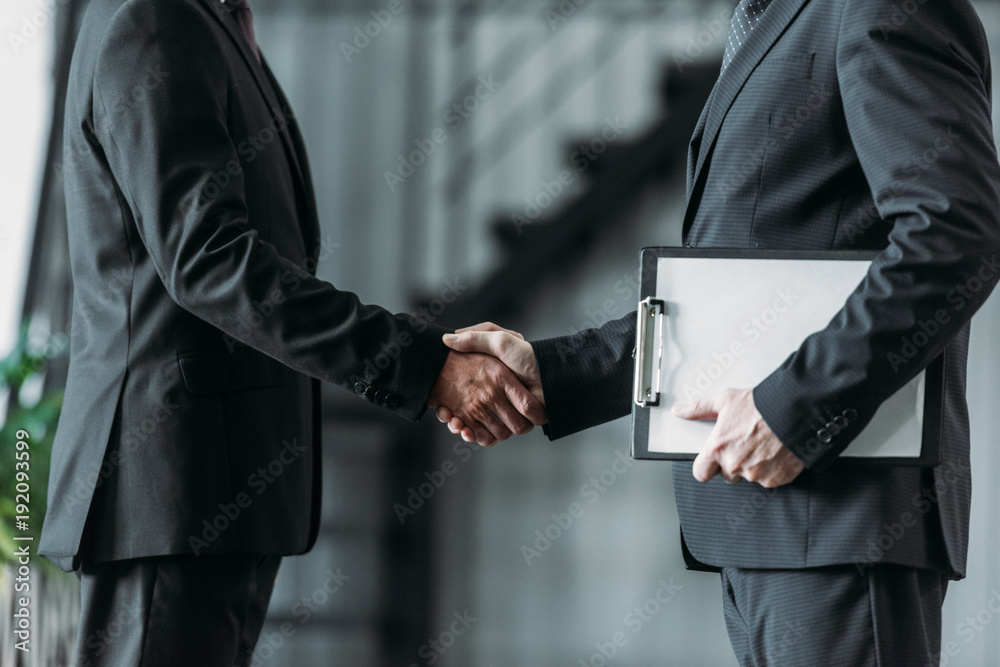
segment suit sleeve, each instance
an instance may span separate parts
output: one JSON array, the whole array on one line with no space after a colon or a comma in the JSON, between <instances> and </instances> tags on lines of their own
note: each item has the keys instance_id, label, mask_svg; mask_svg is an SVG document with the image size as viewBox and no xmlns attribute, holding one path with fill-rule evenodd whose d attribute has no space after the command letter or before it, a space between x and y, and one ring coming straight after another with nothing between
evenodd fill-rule
<instances>
[{"instance_id":1,"label":"suit sleeve","mask_svg":"<svg viewBox=\"0 0 1000 667\"><path fill-rule=\"evenodd\" d=\"M111 20L98 57L94 86L94 133L105 150L108 163L134 217L143 244L170 297L182 307L232 337L301 372L354 391L359 383L386 391L386 406L405 418L417 420L448 352L440 337L445 330L404 315L394 315L381 308L361 303L356 295L319 280L282 255L248 226L242 171L226 169L241 162L227 123L229 82L226 55L202 10L186 2L126 2ZM260 317L253 306L277 294L284 299L269 317ZM217 188L211 177L236 171L227 187ZM142 86L148 71L162 72L155 86ZM296 220L270 220L270 227L295 226ZM293 276L299 281L293 290L282 279Z\"/></svg>"},{"instance_id":2,"label":"suit sleeve","mask_svg":"<svg viewBox=\"0 0 1000 667\"><path fill-rule=\"evenodd\" d=\"M880 404L927 366L969 321L998 281L1000 229L998 223L1000 174L992 131L989 63L985 36L972 8L963 2L913 4L916 10L908 15L889 2L848 1L840 28L836 64L848 131L881 218L891 226L887 246L872 263L869 272L826 328L807 338L798 350L754 389L755 404L772 430L809 468L819 470L830 464L873 417Z\"/></svg>"},{"instance_id":3,"label":"suit sleeve","mask_svg":"<svg viewBox=\"0 0 1000 667\"><path fill-rule=\"evenodd\" d=\"M610 322L597 329L586 329L574 335L535 341L532 345L538 363L548 418L545 433L554 440L626 415L630 413L634 362L632 356L635 340L636 312Z\"/></svg>"}]
</instances>

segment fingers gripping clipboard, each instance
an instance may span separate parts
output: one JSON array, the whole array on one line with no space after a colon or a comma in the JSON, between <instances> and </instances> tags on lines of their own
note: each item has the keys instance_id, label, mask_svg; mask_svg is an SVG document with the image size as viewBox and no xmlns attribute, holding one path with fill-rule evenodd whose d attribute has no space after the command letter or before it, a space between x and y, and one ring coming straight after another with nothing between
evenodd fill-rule
<instances>
[{"instance_id":1,"label":"fingers gripping clipboard","mask_svg":"<svg viewBox=\"0 0 1000 667\"><path fill-rule=\"evenodd\" d=\"M760 251L677 248L644 248L641 255L642 289L637 319L633 397L632 457L639 459L693 460L702 449L715 421L688 421L674 415L669 408L730 388L752 388L780 366L808 335L825 328L863 278L877 251ZM933 466L940 461L943 354L882 404L872 420L839 457L839 464ZM837 418L827 426L838 429Z\"/></svg>"}]
</instances>

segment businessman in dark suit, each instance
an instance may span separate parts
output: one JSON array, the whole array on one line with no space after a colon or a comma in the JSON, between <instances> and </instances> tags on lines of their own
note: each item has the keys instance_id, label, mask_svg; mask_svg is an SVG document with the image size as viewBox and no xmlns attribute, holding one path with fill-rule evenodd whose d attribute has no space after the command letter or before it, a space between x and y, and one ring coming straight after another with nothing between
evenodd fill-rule
<instances>
[{"instance_id":1,"label":"businessman in dark suit","mask_svg":"<svg viewBox=\"0 0 1000 667\"><path fill-rule=\"evenodd\" d=\"M938 665L942 606L947 582L965 576L970 496L969 425L964 394L970 319L1000 275L1000 176L992 131L990 64L982 25L967 1L895 3L865 0L745 0L736 9L724 66L690 142L683 238L686 247L881 250L868 273L826 328L808 337L789 358L757 387L728 390L676 409L685 418L718 420L697 461L672 466L684 549L689 566L721 570L727 628L741 665ZM495 353L545 397L549 438L558 438L629 413L635 314L574 336L527 343L501 332L462 333L450 346ZM836 465L837 457L873 416L879 405L942 353L945 359L942 462L934 468L847 469ZM457 433L464 423L439 409Z\"/></svg>"},{"instance_id":2,"label":"businessman in dark suit","mask_svg":"<svg viewBox=\"0 0 1000 667\"><path fill-rule=\"evenodd\" d=\"M290 107L257 47L246 0L92 0L84 18L72 62L66 105L64 177L74 286L71 352L65 399L54 444L48 507L39 550L63 568L81 572L82 607L78 665L238 665L247 663L259 632L281 556L306 552L315 542L320 514L319 379L338 385L404 418L418 420L428 405L446 405L465 414L488 443L545 421L542 407L503 364L489 356L453 354L440 341L445 330L419 317L392 314L314 277L316 267L332 250L321 237L304 145Z\"/></svg>"}]
</instances>

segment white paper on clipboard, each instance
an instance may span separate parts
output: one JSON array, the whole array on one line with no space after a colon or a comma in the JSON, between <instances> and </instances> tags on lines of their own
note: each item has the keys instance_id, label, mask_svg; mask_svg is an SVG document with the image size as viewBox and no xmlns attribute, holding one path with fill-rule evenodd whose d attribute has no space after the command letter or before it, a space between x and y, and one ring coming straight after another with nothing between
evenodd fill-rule
<instances>
[{"instance_id":1,"label":"white paper on clipboard","mask_svg":"<svg viewBox=\"0 0 1000 667\"><path fill-rule=\"evenodd\" d=\"M657 340L637 345L637 364L644 363L658 395L657 405L641 409L649 412L636 422L646 433L634 433L633 454L637 458L691 459L701 450L715 422L711 421L688 421L673 415L669 408L729 388L752 388L772 372L811 334L826 327L868 271L870 260L778 259L665 256L656 258L655 299L663 302L658 324L646 333ZM928 452L923 448L926 374L924 370L882 405L870 423L840 456L867 459L918 460ZM637 393L640 379L637 365ZM636 441L645 435L645 443Z\"/></svg>"}]
</instances>

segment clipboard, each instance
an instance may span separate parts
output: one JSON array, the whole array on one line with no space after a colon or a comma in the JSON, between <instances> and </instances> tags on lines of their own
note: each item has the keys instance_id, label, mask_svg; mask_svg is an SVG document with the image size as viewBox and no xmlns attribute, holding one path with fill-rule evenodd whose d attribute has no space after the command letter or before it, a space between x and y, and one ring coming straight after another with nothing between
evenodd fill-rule
<instances>
[{"instance_id":1,"label":"clipboard","mask_svg":"<svg viewBox=\"0 0 1000 667\"><path fill-rule=\"evenodd\" d=\"M783 363L809 334L824 329L865 275L878 251L794 251L645 247L640 254L641 291L637 319L631 453L634 459L693 460L703 447L715 421L686 421L670 413L670 407L729 388L752 388ZM944 361L943 354L881 405L868 426L852 441L833 465L891 465L934 466L940 462Z\"/></svg>"}]
</instances>

